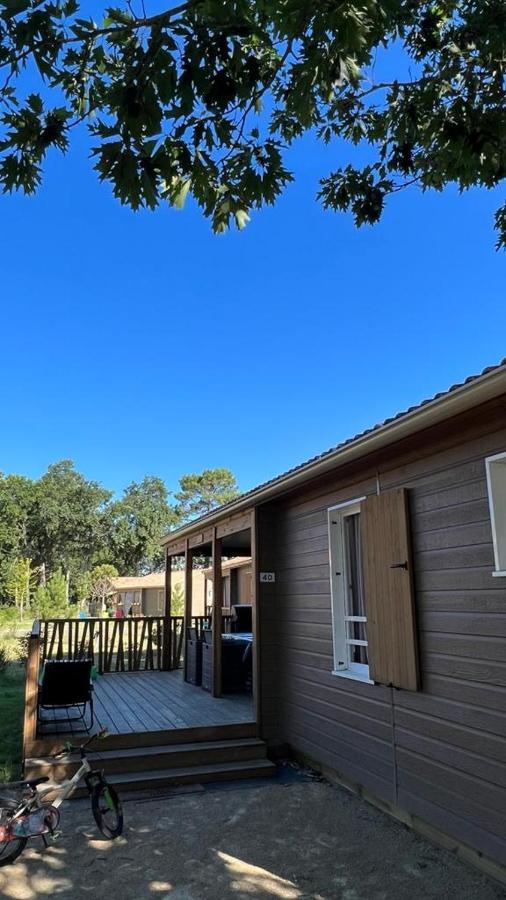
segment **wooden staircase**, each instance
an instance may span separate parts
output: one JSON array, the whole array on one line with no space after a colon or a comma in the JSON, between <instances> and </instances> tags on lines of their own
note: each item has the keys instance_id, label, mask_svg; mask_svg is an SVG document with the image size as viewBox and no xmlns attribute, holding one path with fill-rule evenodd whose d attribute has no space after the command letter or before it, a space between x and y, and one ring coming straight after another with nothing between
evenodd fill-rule
<instances>
[{"instance_id":1,"label":"wooden staircase","mask_svg":"<svg viewBox=\"0 0 506 900\"><path fill-rule=\"evenodd\" d=\"M270 776L275 772L275 765L267 759L265 742L257 738L254 723L239 724L109 736L94 744L87 756L93 768L103 769L109 781L121 791L140 790L178 785ZM31 755L25 759L25 778L31 778L46 775L53 781L60 781L74 774L80 766L80 755L75 753L55 760L51 755L65 740L56 736L34 742ZM76 736L73 740L77 745L81 739Z\"/></svg>"}]
</instances>

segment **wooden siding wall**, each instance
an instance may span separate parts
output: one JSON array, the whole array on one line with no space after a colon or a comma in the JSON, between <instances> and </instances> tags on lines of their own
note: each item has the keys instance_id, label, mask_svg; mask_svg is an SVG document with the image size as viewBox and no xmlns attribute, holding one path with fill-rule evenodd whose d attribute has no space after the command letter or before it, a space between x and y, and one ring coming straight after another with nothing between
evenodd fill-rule
<instances>
[{"instance_id":1,"label":"wooden siding wall","mask_svg":"<svg viewBox=\"0 0 506 900\"><path fill-rule=\"evenodd\" d=\"M439 430L433 429L411 445L406 441L366 467L317 485L263 513L270 526L260 536L271 569L276 572L276 584L269 597L261 590L262 686L267 738L280 740L375 793L380 798L419 817L506 866L506 580L492 577L493 557L484 457L506 449L506 397ZM329 505L376 492L379 484L381 492L400 485L409 488L416 581L416 608L420 642L422 690L416 693L342 679L331 674L333 661L327 519Z\"/></svg>"}]
</instances>

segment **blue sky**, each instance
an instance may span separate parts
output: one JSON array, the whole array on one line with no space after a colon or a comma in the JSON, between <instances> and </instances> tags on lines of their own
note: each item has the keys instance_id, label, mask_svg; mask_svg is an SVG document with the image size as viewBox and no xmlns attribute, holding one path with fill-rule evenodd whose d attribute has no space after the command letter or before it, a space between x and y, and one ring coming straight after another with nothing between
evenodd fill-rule
<instances>
[{"instance_id":1,"label":"blue sky","mask_svg":"<svg viewBox=\"0 0 506 900\"><path fill-rule=\"evenodd\" d=\"M495 253L492 219L502 195L476 190L461 197L451 188L441 195L407 192L391 201L380 225L357 231L347 215L323 212L315 200L319 177L341 162L336 153L306 140L291 153L290 163L298 177L275 208L257 213L245 232L213 237L209 225L191 204L182 212L133 213L114 201L107 186L99 185L87 160L85 142L80 140L68 157L50 156L43 187L35 198L0 196L2 350L0 360L1 408L0 471L39 476L51 461L70 456L82 472L116 491L147 474L161 475L172 490L181 474L221 465L231 467L244 490L506 356L505 254Z\"/></svg>"}]
</instances>

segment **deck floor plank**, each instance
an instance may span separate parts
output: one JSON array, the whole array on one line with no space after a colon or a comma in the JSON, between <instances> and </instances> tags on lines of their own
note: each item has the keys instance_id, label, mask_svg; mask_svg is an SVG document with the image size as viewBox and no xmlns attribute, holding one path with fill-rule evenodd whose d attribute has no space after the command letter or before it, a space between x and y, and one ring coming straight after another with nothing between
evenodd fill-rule
<instances>
[{"instance_id":1,"label":"deck floor plank","mask_svg":"<svg viewBox=\"0 0 506 900\"><path fill-rule=\"evenodd\" d=\"M179 728L186 727L186 720L179 715L179 709L177 705L172 702L172 698L173 688L171 683L171 700L170 704L166 702L165 696L166 692L166 686L163 690L157 690L155 682L144 678L135 683L135 687L137 702L142 705L148 712L151 728L154 721L158 720L158 726L163 729L167 727L167 722L171 723L170 727Z\"/></svg>"},{"instance_id":2,"label":"deck floor plank","mask_svg":"<svg viewBox=\"0 0 506 900\"><path fill-rule=\"evenodd\" d=\"M220 709L210 709L207 697L200 697L204 692L197 689L191 694L191 706L188 697L186 699L179 694L178 685L171 684L170 700L167 700L165 688L157 683L144 681L143 687L157 705L164 716L176 719L175 727L192 727L197 715L199 719L199 724L219 724L221 720L221 715L218 719Z\"/></svg>"},{"instance_id":3,"label":"deck floor plank","mask_svg":"<svg viewBox=\"0 0 506 900\"><path fill-rule=\"evenodd\" d=\"M134 703L129 706L124 701L120 688L120 683L116 686L112 685L109 677L105 678L99 677L95 685L95 696L100 698L107 714L113 721L119 733L134 732L138 730L144 730L142 722L138 720L133 711Z\"/></svg>"},{"instance_id":4,"label":"deck floor plank","mask_svg":"<svg viewBox=\"0 0 506 900\"><path fill-rule=\"evenodd\" d=\"M95 684L94 696L98 722L113 734L188 728L203 726L241 723L254 721L253 703L250 695L229 695L216 699L200 688L184 682L181 670L171 672L149 671L144 672L114 673L99 676Z\"/></svg>"},{"instance_id":5,"label":"deck floor plank","mask_svg":"<svg viewBox=\"0 0 506 900\"><path fill-rule=\"evenodd\" d=\"M121 678L113 681L108 675L102 679L103 685L108 691L113 703L118 704L134 732L149 730L159 717L156 709L152 708L146 700L141 688L144 673L133 673L142 675L140 679L135 681L131 678L128 682ZM159 721L158 726L163 728L163 723Z\"/></svg>"}]
</instances>

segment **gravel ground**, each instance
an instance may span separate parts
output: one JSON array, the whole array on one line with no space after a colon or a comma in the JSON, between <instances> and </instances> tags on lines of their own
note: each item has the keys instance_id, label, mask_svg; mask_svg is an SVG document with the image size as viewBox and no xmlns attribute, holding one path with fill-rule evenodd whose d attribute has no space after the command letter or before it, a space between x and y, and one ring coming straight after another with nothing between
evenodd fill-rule
<instances>
[{"instance_id":1,"label":"gravel ground","mask_svg":"<svg viewBox=\"0 0 506 900\"><path fill-rule=\"evenodd\" d=\"M129 900L210 900L274 898L326 900L417 900L428 898L451 898L457 900L497 900L506 897L506 891L443 850L438 849L348 792L325 782L296 777L287 783L278 781L168 793L155 800L146 797L124 798L125 834L113 843L101 840L92 819L88 801L74 801L63 808L61 839L43 852L34 840L15 864L0 869L0 895L9 900L31 900L48 897L76 899L87 897Z\"/></svg>"}]
</instances>

